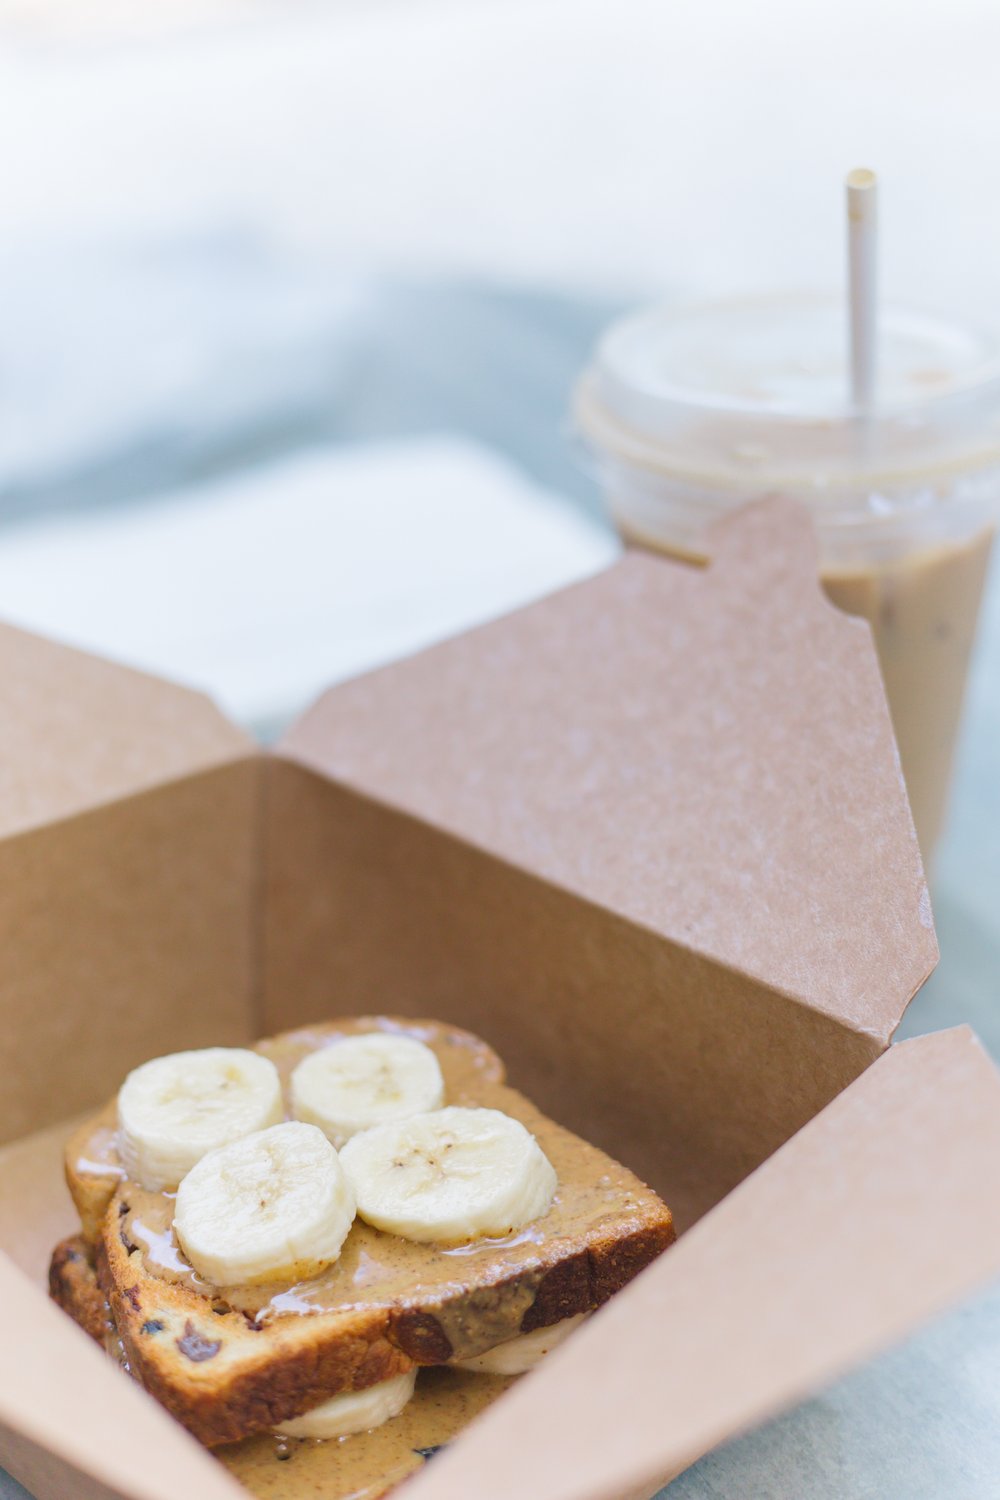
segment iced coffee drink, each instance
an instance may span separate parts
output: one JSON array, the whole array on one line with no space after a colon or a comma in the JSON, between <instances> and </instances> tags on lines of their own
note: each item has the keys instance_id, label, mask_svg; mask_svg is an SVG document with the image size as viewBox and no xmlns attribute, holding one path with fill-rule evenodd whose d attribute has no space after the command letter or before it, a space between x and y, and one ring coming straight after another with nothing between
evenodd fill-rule
<instances>
[{"instance_id":1,"label":"iced coffee drink","mask_svg":"<svg viewBox=\"0 0 1000 1500\"><path fill-rule=\"evenodd\" d=\"M879 402L863 420L851 411L845 391L846 342L842 307L835 299L782 299L720 304L679 313L654 309L614 325L601 342L576 394L577 423L600 468L612 514L625 540L693 561L707 560L709 527L722 513L756 496L780 491L806 502L816 522L824 587L834 604L871 622L918 834L927 860L940 834L966 676L995 522L1000 511L1000 367L993 342L943 319L888 308L882 318Z\"/></svg>"}]
</instances>

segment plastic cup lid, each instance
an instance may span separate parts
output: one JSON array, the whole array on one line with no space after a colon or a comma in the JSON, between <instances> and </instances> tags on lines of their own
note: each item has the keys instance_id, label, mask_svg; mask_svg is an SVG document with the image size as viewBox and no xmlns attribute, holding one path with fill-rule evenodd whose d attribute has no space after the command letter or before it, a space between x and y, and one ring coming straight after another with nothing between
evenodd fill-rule
<instances>
[{"instance_id":1,"label":"plastic cup lid","mask_svg":"<svg viewBox=\"0 0 1000 1500\"><path fill-rule=\"evenodd\" d=\"M825 478L834 483L865 472L995 461L1000 454L1000 342L988 331L974 330L944 317L899 307L885 307L879 321L878 399L875 408L863 416L852 408L849 389L847 314L842 299L829 296L787 296L715 303L687 308L653 307L616 322L602 338L582 382L578 410L584 434L607 448L631 449L630 457L696 473L764 468L781 480L800 470L814 483Z\"/></svg>"}]
</instances>

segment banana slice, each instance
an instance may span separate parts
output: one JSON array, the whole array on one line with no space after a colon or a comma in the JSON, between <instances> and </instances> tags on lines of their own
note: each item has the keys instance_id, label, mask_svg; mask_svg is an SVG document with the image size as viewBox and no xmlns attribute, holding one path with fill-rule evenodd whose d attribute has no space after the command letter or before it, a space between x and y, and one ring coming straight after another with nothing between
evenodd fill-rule
<instances>
[{"instance_id":1,"label":"banana slice","mask_svg":"<svg viewBox=\"0 0 1000 1500\"><path fill-rule=\"evenodd\" d=\"M538 1329L516 1337L475 1356L449 1362L456 1368L472 1372L506 1376L520 1375L532 1369L553 1349L563 1342L584 1320L587 1314L582 1313L564 1319L552 1326Z\"/></svg>"},{"instance_id":2,"label":"banana slice","mask_svg":"<svg viewBox=\"0 0 1000 1500\"><path fill-rule=\"evenodd\" d=\"M276 1067L267 1059L247 1049L210 1048L167 1055L147 1062L128 1075L118 1095L119 1152L128 1175L145 1188L154 1191L172 1189L206 1153L283 1119L281 1085Z\"/></svg>"},{"instance_id":3,"label":"banana slice","mask_svg":"<svg viewBox=\"0 0 1000 1500\"><path fill-rule=\"evenodd\" d=\"M301 1438L328 1439L344 1437L374 1429L400 1413L414 1394L416 1369L358 1391L346 1392L336 1396L298 1417L279 1425L275 1430L280 1434Z\"/></svg>"},{"instance_id":4,"label":"banana slice","mask_svg":"<svg viewBox=\"0 0 1000 1500\"><path fill-rule=\"evenodd\" d=\"M299 1119L317 1125L338 1149L354 1134L384 1122L440 1108L444 1099L444 1081L435 1052L415 1039L400 1035L373 1033L343 1039L308 1055L294 1070L291 1081L292 1112Z\"/></svg>"},{"instance_id":5,"label":"banana slice","mask_svg":"<svg viewBox=\"0 0 1000 1500\"><path fill-rule=\"evenodd\" d=\"M356 1193L359 1215L374 1227L417 1242L457 1243L483 1236L504 1235L545 1214L551 1205L557 1182L555 1171L529 1131L518 1121L498 1110L451 1107L384 1124L354 1136L344 1147L340 1159Z\"/></svg>"},{"instance_id":6,"label":"banana slice","mask_svg":"<svg viewBox=\"0 0 1000 1500\"><path fill-rule=\"evenodd\" d=\"M284 1122L209 1153L182 1180L177 1195L173 1230L195 1270L216 1286L246 1285L270 1279L301 1279L336 1261L355 1216L354 1193L334 1149L317 1127L299 1122Z\"/></svg>"}]
</instances>

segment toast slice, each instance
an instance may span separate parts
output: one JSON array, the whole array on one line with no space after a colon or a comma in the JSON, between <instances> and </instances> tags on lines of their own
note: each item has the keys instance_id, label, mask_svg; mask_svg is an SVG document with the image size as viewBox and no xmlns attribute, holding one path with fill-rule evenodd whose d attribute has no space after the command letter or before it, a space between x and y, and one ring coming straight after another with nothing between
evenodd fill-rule
<instances>
[{"instance_id":1,"label":"toast slice","mask_svg":"<svg viewBox=\"0 0 1000 1500\"><path fill-rule=\"evenodd\" d=\"M271 1499L287 1490L286 1462L294 1457L294 1493L322 1495L323 1500L374 1500L393 1491L511 1385L516 1377L475 1374L443 1367L421 1371L413 1398L400 1416L376 1430L355 1435L347 1443L275 1438L263 1433L214 1450L216 1455L249 1492ZM80 1326L126 1365L105 1298L98 1285L92 1248L78 1235L61 1242L53 1255L53 1297Z\"/></svg>"},{"instance_id":2,"label":"toast slice","mask_svg":"<svg viewBox=\"0 0 1000 1500\"><path fill-rule=\"evenodd\" d=\"M112 1118L106 1111L68 1145L67 1176L85 1224L101 1221L96 1246L96 1271L134 1375L201 1441L212 1447L268 1430L339 1393L388 1379L417 1365L438 1365L474 1355L519 1335L600 1306L670 1243L674 1233L669 1211L656 1194L602 1152L547 1119L523 1096L506 1086L502 1064L494 1051L469 1033L439 1023L362 1018L314 1027L261 1042L258 1049L276 1063L284 1081L305 1054L346 1035L387 1029L413 1036L435 1051L444 1075L447 1103L496 1108L518 1119L533 1133L559 1176L555 1202L544 1218L509 1236L447 1249L400 1239L355 1220L336 1266L300 1285L215 1288L200 1280L183 1258L172 1234L173 1196L146 1192L124 1178L114 1147ZM55 1281L61 1287L73 1262L65 1262Z\"/></svg>"},{"instance_id":3,"label":"toast slice","mask_svg":"<svg viewBox=\"0 0 1000 1500\"><path fill-rule=\"evenodd\" d=\"M52 1254L49 1271L49 1290L51 1298L70 1315L89 1336L105 1348L116 1335L108 1301L98 1283L94 1261L94 1248L80 1235L69 1237L58 1244Z\"/></svg>"}]
</instances>

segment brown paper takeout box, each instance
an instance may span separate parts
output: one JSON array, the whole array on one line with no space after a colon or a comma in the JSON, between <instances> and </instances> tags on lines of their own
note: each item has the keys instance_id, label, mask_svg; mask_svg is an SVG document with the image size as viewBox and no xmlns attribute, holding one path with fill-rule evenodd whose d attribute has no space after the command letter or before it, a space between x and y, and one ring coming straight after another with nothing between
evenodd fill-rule
<instances>
[{"instance_id":1,"label":"brown paper takeout box","mask_svg":"<svg viewBox=\"0 0 1000 1500\"><path fill-rule=\"evenodd\" d=\"M621 1158L665 1194L683 1231L677 1244L407 1486L414 1500L613 1500L647 1494L710 1447L798 1400L1000 1271L1000 1204L991 1182L1000 1150L1000 1076L964 1028L889 1047L895 1025L937 958L927 893L867 627L836 612L819 593L810 529L795 507L765 501L727 523L707 572L639 555L515 614L328 692L267 756L198 695L8 629L0 634L3 747L0 781L0 1213L0 1461L40 1497L222 1500L243 1493L231 1476L110 1364L41 1291L50 1246L75 1226L59 1165L68 1120L108 1098L130 1066L167 1049L244 1040L329 1014L383 1011L435 1015L481 1031L505 1057L513 1080L555 1117Z\"/></svg>"}]
</instances>

